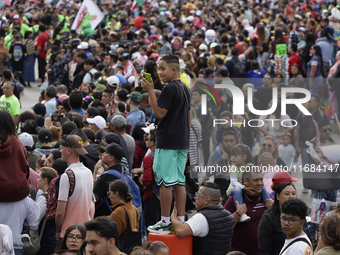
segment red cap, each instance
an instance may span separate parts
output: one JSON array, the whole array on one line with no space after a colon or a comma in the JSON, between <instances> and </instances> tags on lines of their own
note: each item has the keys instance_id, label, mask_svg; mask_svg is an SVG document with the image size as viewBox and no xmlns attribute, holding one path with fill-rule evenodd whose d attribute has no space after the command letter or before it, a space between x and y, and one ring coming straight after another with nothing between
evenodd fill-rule
<instances>
[{"instance_id":1,"label":"red cap","mask_svg":"<svg viewBox=\"0 0 340 255\"><path fill-rule=\"evenodd\" d=\"M299 180L297 179L292 177L289 173L290 172L282 171L284 172L279 172L275 173L273 177L272 176L272 180L273 184L280 184L280 183L289 181L296 182Z\"/></svg>"}]
</instances>

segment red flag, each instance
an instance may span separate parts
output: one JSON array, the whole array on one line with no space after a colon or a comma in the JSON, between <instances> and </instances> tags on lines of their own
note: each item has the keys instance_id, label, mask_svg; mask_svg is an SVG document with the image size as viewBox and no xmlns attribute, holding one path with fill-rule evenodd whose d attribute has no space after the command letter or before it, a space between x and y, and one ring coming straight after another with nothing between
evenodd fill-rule
<instances>
[{"instance_id":1,"label":"red flag","mask_svg":"<svg viewBox=\"0 0 340 255\"><path fill-rule=\"evenodd\" d=\"M132 6L131 7L131 11L134 12L136 8L137 2L136 4L136 0L134 0Z\"/></svg>"}]
</instances>

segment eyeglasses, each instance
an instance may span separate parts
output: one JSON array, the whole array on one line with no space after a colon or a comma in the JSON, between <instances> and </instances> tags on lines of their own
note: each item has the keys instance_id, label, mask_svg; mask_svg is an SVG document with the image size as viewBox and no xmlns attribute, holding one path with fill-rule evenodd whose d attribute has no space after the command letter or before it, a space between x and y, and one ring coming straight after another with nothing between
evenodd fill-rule
<instances>
[{"instance_id":1,"label":"eyeglasses","mask_svg":"<svg viewBox=\"0 0 340 255\"><path fill-rule=\"evenodd\" d=\"M201 194L197 193L195 193L195 197L208 197L210 201L210 198L206 195Z\"/></svg>"},{"instance_id":2,"label":"eyeglasses","mask_svg":"<svg viewBox=\"0 0 340 255\"><path fill-rule=\"evenodd\" d=\"M81 242L83 239L83 237L79 236L68 235L67 238L67 240L71 242L71 241L75 240L77 242Z\"/></svg>"},{"instance_id":3,"label":"eyeglasses","mask_svg":"<svg viewBox=\"0 0 340 255\"><path fill-rule=\"evenodd\" d=\"M280 219L282 223L284 223L288 221L289 226L290 225L294 225L295 223L295 222L303 220L304 219L299 219L291 218L289 219L284 216L280 216Z\"/></svg>"},{"instance_id":4,"label":"eyeglasses","mask_svg":"<svg viewBox=\"0 0 340 255\"><path fill-rule=\"evenodd\" d=\"M325 133L328 131L331 132L333 130L330 128L326 129L323 129L322 132Z\"/></svg>"},{"instance_id":5,"label":"eyeglasses","mask_svg":"<svg viewBox=\"0 0 340 255\"><path fill-rule=\"evenodd\" d=\"M262 143L263 144L261 145L264 149L266 147L271 148L274 146L271 144Z\"/></svg>"}]
</instances>

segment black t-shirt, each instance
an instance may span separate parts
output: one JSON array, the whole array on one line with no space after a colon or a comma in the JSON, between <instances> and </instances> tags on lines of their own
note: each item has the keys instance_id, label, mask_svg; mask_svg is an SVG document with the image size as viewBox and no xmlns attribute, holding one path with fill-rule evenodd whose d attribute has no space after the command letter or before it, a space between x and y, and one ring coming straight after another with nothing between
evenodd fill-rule
<instances>
[{"instance_id":1,"label":"black t-shirt","mask_svg":"<svg viewBox=\"0 0 340 255\"><path fill-rule=\"evenodd\" d=\"M27 53L26 46L20 43L13 43L10 48L9 51L9 52L12 56L12 64L16 66L18 65L22 65L24 60L25 54Z\"/></svg>"},{"instance_id":2,"label":"black t-shirt","mask_svg":"<svg viewBox=\"0 0 340 255\"><path fill-rule=\"evenodd\" d=\"M259 103L259 109L257 110L264 110L268 109L268 105L269 103L272 99L272 87L271 87L268 89L267 89L262 86L259 87L255 89L258 90L255 92L254 97L254 98L258 99Z\"/></svg>"},{"instance_id":3,"label":"black t-shirt","mask_svg":"<svg viewBox=\"0 0 340 255\"><path fill-rule=\"evenodd\" d=\"M159 107L167 109L168 111L164 117L164 118L158 121L158 125L156 139L156 148L178 150L189 149L189 119L188 112L190 109L190 92L186 85L180 80L175 80L164 86L161 94L157 101ZM181 85L177 83L181 83Z\"/></svg>"},{"instance_id":4,"label":"black t-shirt","mask_svg":"<svg viewBox=\"0 0 340 255\"><path fill-rule=\"evenodd\" d=\"M103 198L107 197L107 193L109 190L109 185L110 183L118 178L111 174L102 174L98 180L96 181L93 192L101 198ZM107 216L111 214L111 212L107 205L106 201L102 203L102 199L99 199L96 203L95 217L102 216ZM116 165L109 168L113 169L121 173L122 169L122 165ZM110 200L108 197L107 200L110 206L112 205ZM96 207L100 204L98 208Z\"/></svg>"}]
</instances>

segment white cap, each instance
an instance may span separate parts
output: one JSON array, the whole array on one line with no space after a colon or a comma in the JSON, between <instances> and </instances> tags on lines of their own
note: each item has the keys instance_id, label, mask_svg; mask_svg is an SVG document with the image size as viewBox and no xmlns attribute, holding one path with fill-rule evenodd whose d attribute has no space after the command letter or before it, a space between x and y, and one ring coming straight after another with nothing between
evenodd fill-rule
<instances>
[{"instance_id":1,"label":"white cap","mask_svg":"<svg viewBox=\"0 0 340 255\"><path fill-rule=\"evenodd\" d=\"M298 30L303 32L307 32L306 31L304 27L299 27Z\"/></svg>"},{"instance_id":2,"label":"white cap","mask_svg":"<svg viewBox=\"0 0 340 255\"><path fill-rule=\"evenodd\" d=\"M80 45L77 46L78 49L88 49L89 48L89 44L86 42L81 42Z\"/></svg>"},{"instance_id":3,"label":"white cap","mask_svg":"<svg viewBox=\"0 0 340 255\"><path fill-rule=\"evenodd\" d=\"M196 16L200 16L201 15L201 11L199 10L196 11Z\"/></svg>"},{"instance_id":4,"label":"white cap","mask_svg":"<svg viewBox=\"0 0 340 255\"><path fill-rule=\"evenodd\" d=\"M203 51L207 51L208 49L207 45L203 44L202 43L199 47L199 50Z\"/></svg>"},{"instance_id":5,"label":"white cap","mask_svg":"<svg viewBox=\"0 0 340 255\"><path fill-rule=\"evenodd\" d=\"M166 5L166 2L165 1L161 1L160 4L160 6L162 6Z\"/></svg>"},{"instance_id":6,"label":"white cap","mask_svg":"<svg viewBox=\"0 0 340 255\"><path fill-rule=\"evenodd\" d=\"M17 14L13 16L13 19L19 19L21 17Z\"/></svg>"},{"instance_id":7,"label":"white cap","mask_svg":"<svg viewBox=\"0 0 340 255\"><path fill-rule=\"evenodd\" d=\"M106 127L106 123L105 119L101 116L97 115L99 116L95 116L94 118L88 118L85 120L89 123L94 124L100 129L102 129Z\"/></svg>"},{"instance_id":8,"label":"white cap","mask_svg":"<svg viewBox=\"0 0 340 255\"><path fill-rule=\"evenodd\" d=\"M186 49L188 44L192 43L191 42L190 40L186 40L184 43L184 48Z\"/></svg>"},{"instance_id":9,"label":"white cap","mask_svg":"<svg viewBox=\"0 0 340 255\"><path fill-rule=\"evenodd\" d=\"M118 77L113 75L114 76L111 76L107 78L107 82L109 86L115 88L120 84L119 79Z\"/></svg>"},{"instance_id":10,"label":"white cap","mask_svg":"<svg viewBox=\"0 0 340 255\"><path fill-rule=\"evenodd\" d=\"M24 132L22 133L21 133L18 137L21 142L22 142L25 147L29 147L33 148L34 143L32 135L28 133Z\"/></svg>"},{"instance_id":11,"label":"white cap","mask_svg":"<svg viewBox=\"0 0 340 255\"><path fill-rule=\"evenodd\" d=\"M191 15L192 16L188 16L186 19L186 21L193 22L194 21L194 17Z\"/></svg>"},{"instance_id":12,"label":"white cap","mask_svg":"<svg viewBox=\"0 0 340 255\"><path fill-rule=\"evenodd\" d=\"M89 40L89 45L93 48L95 48L97 45L98 44L96 40L92 39ZM78 46L79 47L81 44Z\"/></svg>"},{"instance_id":13,"label":"white cap","mask_svg":"<svg viewBox=\"0 0 340 255\"><path fill-rule=\"evenodd\" d=\"M142 129L145 133L149 134L151 132L149 131L155 130L155 127L153 122L151 125L150 123L150 125L146 127L142 127Z\"/></svg>"}]
</instances>

